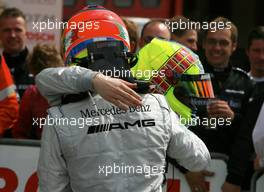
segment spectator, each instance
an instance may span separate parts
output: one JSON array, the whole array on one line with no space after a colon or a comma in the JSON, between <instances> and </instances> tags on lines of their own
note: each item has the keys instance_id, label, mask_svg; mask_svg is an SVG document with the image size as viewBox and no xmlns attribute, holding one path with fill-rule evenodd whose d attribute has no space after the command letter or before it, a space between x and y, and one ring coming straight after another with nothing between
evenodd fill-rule
<instances>
[{"instance_id":1,"label":"spectator","mask_svg":"<svg viewBox=\"0 0 264 192\"><path fill-rule=\"evenodd\" d=\"M170 40L171 36L170 32L168 28L164 23L163 21L159 20L152 20L148 22L143 26L141 33L141 35L139 45L141 49L145 44L146 44L150 42L154 37L157 37L163 39Z\"/></svg>"},{"instance_id":2,"label":"spectator","mask_svg":"<svg viewBox=\"0 0 264 192\"><path fill-rule=\"evenodd\" d=\"M257 82L263 82L264 80L264 26L260 26L262 27L258 27L251 31L251 32L248 39L248 47L247 54L249 58L250 64L250 70L249 75Z\"/></svg>"},{"instance_id":3,"label":"spectator","mask_svg":"<svg viewBox=\"0 0 264 192\"><path fill-rule=\"evenodd\" d=\"M139 41L138 32L137 33L138 29L138 26L132 21L128 19L124 18L122 19L125 24L128 31L130 42L130 50L132 53L136 53L138 46Z\"/></svg>"},{"instance_id":4,"label":"spectator","mask_svg":"<svg viewBox=\"0 0 264 192\"><path fill-rule=\"evenodd\" d=\"M21 98L25 90L29 85L34 84L34 78L28 72L26 65L26 58L28 54L28 50L26 47L26 25L25 16L19 9L15 8L7 8L1 13L0 18L0 39L2 43L3 47L3 55L5 58L7 64L14 79L17 89L17 91L20 97Z\"/></svg>"},{"instance_id":5,"label":"spectator","mask_svg":"<svg viewBox=\"0 0 264 192\"><path fill-rule=\"evenodd\" d=\"M183 28L179 28L179 27L176 29L177 28L173 28L171 36L171 40L175 41L187 47L193 51L197 51L199 49L197 48L198 36L197 31L194 29L190 29L186 27L185 29ZM191 21L183 16L174 16L170 21L174 27L177 26L180 26L180 22L187 23L188 23ZM187 26L189 26L188 24Z\"/></svg>"},{"instance_id":6,"label":"spectator","mask_svg":"<svg viewBox=\"0 0 264 192\"><path fill-rule=\"evenodd\" d=\"M18 123L13 130L13 137L20 139L41 139L42 127L40 124L41 119L44 119L47 115L47 110L49 106L47 100L43 97L41 95L35 85L31 85L25 91L20 104L19 118ZM39 44L34 47L33 52L28 58L28 64L30 72L35 76L41 71L46 68L53 67L59 67L64 66L63 61L59 53L54 46L52 46L45 44L41 45Z\"/></svg>"},{"instance_id":7,"label":"spectator","mask_svg":"<svg viewBox=\"0 0 264 192\"><path fill-rule=\"evenodd\" d=\"M253 140L255 145L256 152L260 157L261 162L263 163L263 124L260 123L263 121L263 114L259 114L260 109L263 104L264 98L264 26L260 26L253 29L250 33L248 39L248 43L247 54L249 58L251 69L249 74L253 79L256 82L253 93L250 100L247 110L248 112L245 119L242 124L242 126L246 126L251 128L251 132L254 128L253 136ZM258 121L257 119L258 116Z\"/></svg>"},{"instance_id":8,"label":"spectator","mask_svg":"<svg viewBox=\"0 0 264 192\"><path fill-rule=\"evenodd\" d=\"M228 192L230 191L237 192L241 191L242 184L248 184L248 186L243 186L243 189L248 189L250 178L245 176L248 168L251 163L250 158L251 154L250 150L244 152L243 149L251 145L251 137L248 126L241 130L241 120L242 120L246 110L246 104L252 92L253 84L248 74L240 69L233 69L230 61L230 57L235 50L237 45L237 38L238 34L236 26L225 18L219 17L212 22L224 24L224 29L217 29L215 32L211 30L206 31L203 44L205 51L206 60L203 62L205 70L205 72L213 74L211 76L215 94L217 99L207 106L208 118L215 118L217 122L220 118L226 121L225 125L218 124L215 129L211 129L202 125L191 128L206 144L210 152L224 153L230 157L227 164L227 175L226 180L222 187L222 192ZM206 174L200 173L200 176L187 172L186 175L189 184L193 185L204 186L204 184L196 182L204 178Z\"/></svg>"},{"instance_id":9,"label":"spectator","mask_svg":"<svg viewBox=\"0 0 264 192\"><path fill-rule=\"evenodd\" d=\"M0 138L6 136L10 136L11 130L16 122L18 117L18 108L19 108L15 91L15 87L10 73L5 61L4 57L2 55L1 59L0 68Z\"/></svg>"},{"instance_id":10,"label":"spectator","mask_svg":"<svg viewBox=\"0 0 264 192\"><path fill-rule=\"evenodd\" d=\"M57 125L45 126L43 134L38 168L39 186L41 191L109 191L117 192L130 191L161 191L165 162L165 156L168 155L179 160L179 163L195 171L200 170L207 166L209 161L209 154L205 146L200 139L184 127L180 126L176 115L172 112L167 103L164 96L156 94L142 94L144 106L149 106L149 111L139 110L132 110L124 111L115 107L98 95L88 97L82 100L49 109L49 114L53 117L61 117L68 119L83 119L84 117L93 121L80 128L80 124ZM112 66L111 70L116 70L115 66L122 72L129 70L128 65L120 66L116 65L120 59L115 55L120 55L124 50L125 45L120 44L120 36L114 38L114 41L93 41L98 37L96 33L94 36L89 36L86 42L89 50L89 42L93 42L92 48L96 47L97 50L91 49L103 57L90 61L87 54L88 67L92 67L93 64L97 66L99 71L105 69L105 63ZM91 9L89 6L79 13L79 18L73 16L70 22L83 22L81 18L89 18L96 21L108 23L109 29L105 34L106 36L110 35L117 24L125 31L125 26L119 17L112 12L101 8L99 10L93 5ZM78 39L73 42L71 42L73 46L66 47L67 53L70 52L70 57L75 57L81 52L87 52L86 47L82 47L77 43ZM69 86L64 89L70 91L72 86L77 89L83 87L82 82L79 84L73 84L68 76L64 80L68 82ZM119 171L115 171L108 174L104 169L106 167L119 167ZM87 117L82 115L82 111L86 111ZM121 39L122 43L126 43L126 39ZM41 91L51 91L47 89ZM122 168L127 169L129 166L129 171ZM65 36L68 35L66 30ZM83 90L79 89L79 93ZM141 167L141 171L137 169Z\"/></svg>"}]
</instances>

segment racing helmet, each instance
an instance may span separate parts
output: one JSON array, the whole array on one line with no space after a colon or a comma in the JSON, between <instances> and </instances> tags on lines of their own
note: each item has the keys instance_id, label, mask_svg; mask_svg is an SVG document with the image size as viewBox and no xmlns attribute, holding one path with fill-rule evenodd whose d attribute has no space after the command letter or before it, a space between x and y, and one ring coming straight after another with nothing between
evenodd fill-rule
<instances>
[{"instance_id":1,"label":"racing helmet","mask_svg":"<svg viewBox=\"0 0 264 192\"><path fill-rule=\"evenodd\" d=\"M214 98L214 94L209 74L205 74L201 63L197 55L195 54L189 49L182 45L175 42L167 41L162 39L154 38L152 41L141 49L131 63L132 67L131 70L133 75L136 79L145 80L155 87L152 90L153 93L159 93L165 95L170 106L181 118L183 120L191 120L200 113L206 112L206 106L210 98Z\"/></svg>"},{"instance_id":2,"label":"racing helmet","mask_svg":"<svg viewBox=\"0 0 264 192\"><path fill-rule=\"evenodd\" d=\"M111 11L104 8L105 7L94 5L89 5L70 18L65 28L62 36L63 46L63 53L64 57L65 65L79 65L96 71L101 70L107 71L109 68L111 71L114 65L117 68L123 68L126 64L122 58L124 58L126 54L124 54L130 50L129 38L127 30L122 20L118 15ZM125 67L129 69L129 65Z\"/></svg>"}]
</instances>

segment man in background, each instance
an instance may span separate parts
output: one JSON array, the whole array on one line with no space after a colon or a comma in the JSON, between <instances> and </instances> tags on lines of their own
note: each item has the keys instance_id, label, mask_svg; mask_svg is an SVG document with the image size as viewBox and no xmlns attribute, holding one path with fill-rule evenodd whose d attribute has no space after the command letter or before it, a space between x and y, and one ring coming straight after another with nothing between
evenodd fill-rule
<instances>
[{"instance_id":1,"label":"man in background","mask_svg":"<svg viewBox=\"0 0 264 192\"><path fill-rule=\"evenodd\" d=\"M172 27L171 36L171 40L175 41L187 47L193 51L195 52L199 49L197 48L198 36L197 32L195 29L187 28L187 23L191 22L190 20L183 16L175 16L170 20ZM180 24L181 22L186 23L186 28L182 28L178 27L179 28L173 28L176 26L180 26Z\"/></svg>"},{"instance_id":2,"label":"man in background","mask_svg":"<svg viewBox=\"0 0 264 192\"><path fill-rule=\"evenodd\" d=\"M34 78L30 75L26 66L26 58L28 54L28 50L26 47L26 23L25 16L22 11L16 8L7 8L1 13L0 18L0 39L2 43L3 47L3 55L9 68L12 75L20 98L21 98L24 92L29 85L34 84Z\"/></svg>"},{"instance_id":3,"label":"man in background","mask_svg":"<svg viewBox=\"0 0 264 192\"><path fill-rule=\"evenodd\" d=\"M222 187L223 192L239 192L243 189L248 189L250 179L246 177L246 173L251 163L250 160L252 154L250 150L243 151L251 145L252 145L252 140L247 127L241 129L241 121L244 117L246 110L246 105L253 89L253 83L245 71L233 68L229 58L236 49L238 33L235 25L225 18L219 17L212 21L215 22L224 24L224 28L214 31L209 29L205 34L205 38L203 42L203 46L205 50L205 61L203 62L205 72L210 73L216 99L209 104L207 108L208 118L223 118L226 120L230 121L229 125L217 125L216 129L206 127L201 125L199 126L191 127L191 130L197 134L206 144L210 152L216 152L226 154L229 158L227 165L227 175L226 180ZM197 182L203 180L205 175L207 176L206 172L201 172L200 175L188 173L186 175L188 181L190 185L204 186L202 191L206 191L204 184ZM243 184L248 185L242 187Z\"/></svg>"},{"instance_id":4,"label":"man in background","mask_svg":"<svg viewBox=\"0 0 264 192\"><path fill-rule=\"evenodd\" d=\"M170 32L168 28L164 23L163 21L159 20L152 20L148 22L143 26L142 32L141 30L141 35L139 44L140 48L147 44L155 37L163 39L170 40L171 36Z\"/></svg>"}]
</instances>

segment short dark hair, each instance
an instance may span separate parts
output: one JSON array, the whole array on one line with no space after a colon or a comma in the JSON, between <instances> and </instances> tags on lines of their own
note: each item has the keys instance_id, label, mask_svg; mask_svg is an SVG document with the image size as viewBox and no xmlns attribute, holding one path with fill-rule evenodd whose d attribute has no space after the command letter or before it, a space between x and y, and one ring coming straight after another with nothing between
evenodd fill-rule
<instances>
[{"instance_id":1,"label":"short dark hair","mask_svg":"<svg viewBox=\"0 0 264 192\"><path fill-rule=\"evenodd\" d=\"M0 15L0 20L4 18L11 17L22 17L25 21L26 19L26 17L24 13L19 9L18 8L12 7L13 8L8 8L4 9L2 13Z\"/></svg>"},{"instance_id":2,"label":"short dark hair","mask_svg":"<svg viewBox=\"0 0 264 192\"><path fill-rule=\"evenodd\" d=\"M165 25L165 23L163 23L167 20L165 19L155 19L151 20L146 23L145 24L142 29L141 31L141 35L140 38L142 38L145 30L149 25L157 23L161 23Z\"/></svg>"},{"instance_id":3,"label":"short dark hair","mask_svg":"<svg viewBox=\"0 0 264 192\"><path fill-rule=\"evenodd\" d=\"M264 26L259 26L250 31L248 38L248 44L247 48L249 49L251 45L253 40L264 40Z\"/></svg>"},{"instance_id":4,"label":"short dark hair","mask_svg":"<svg viewBox=\"0 0 264 192\"><path fill-rule=\"evenodd\" d=\"M173 26L176 23L180 24L178 23L182 22L185 23L189 23L193 22L191 21L187 18L181 15L177 15L170 19L170 21L172 24ZM176 30L172 30L172 32L171 33L175 35L175 36L180 38L181 37L188 31L191 30L187 28L187 27L185 28L179 28ZM198 32L198 30L194 28L195 29L190 29L193 30L194 30Z\"/></svg>"}]
</instances>

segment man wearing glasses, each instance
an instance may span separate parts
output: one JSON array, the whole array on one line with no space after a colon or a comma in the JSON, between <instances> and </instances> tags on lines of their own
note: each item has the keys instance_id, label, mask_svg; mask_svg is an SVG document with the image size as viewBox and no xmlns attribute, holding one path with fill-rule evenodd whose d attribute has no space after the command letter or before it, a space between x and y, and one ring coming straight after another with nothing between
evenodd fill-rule
<instances>
[{"instance_id":1,"label":"man wearing glasses","mask_svg":"<svg viewBox=\"0 0 264 192\"><path fill-rule=\"evenodd\" d=\"M203 63L205 72L210 73L216 99L207 106L207 112L208 118L224 118L230 120L230 125L219 125L214 129L199 125L191 128L206 144L210 152L215 152L225 154L229 157L227 164L227 176L222 188L222 192L239 192L250 186L241 186L249 183L250 177L245 176L250 164L250 152L243 150L252 144L251 134L247 134L248 132L247 127L241 128L241 120L245 111L245 105L252 91L253 85L251 80L247 73L240 69L233 68L230 61L230 57L237 47L237 38L238 34L236 26L225 18L219 17L212 22L219 23L224 23L224 25L216 25L223 27L216 30L209 29L205 34L205 38L203 42L203 47L205 51L205 60ZM199 189L197 191L207 191L204 182L204 177L212 175L212 173L204 172L197 173L187 172L185 175L189 184L192 189Z\"/></svg>"}]
</instances>

